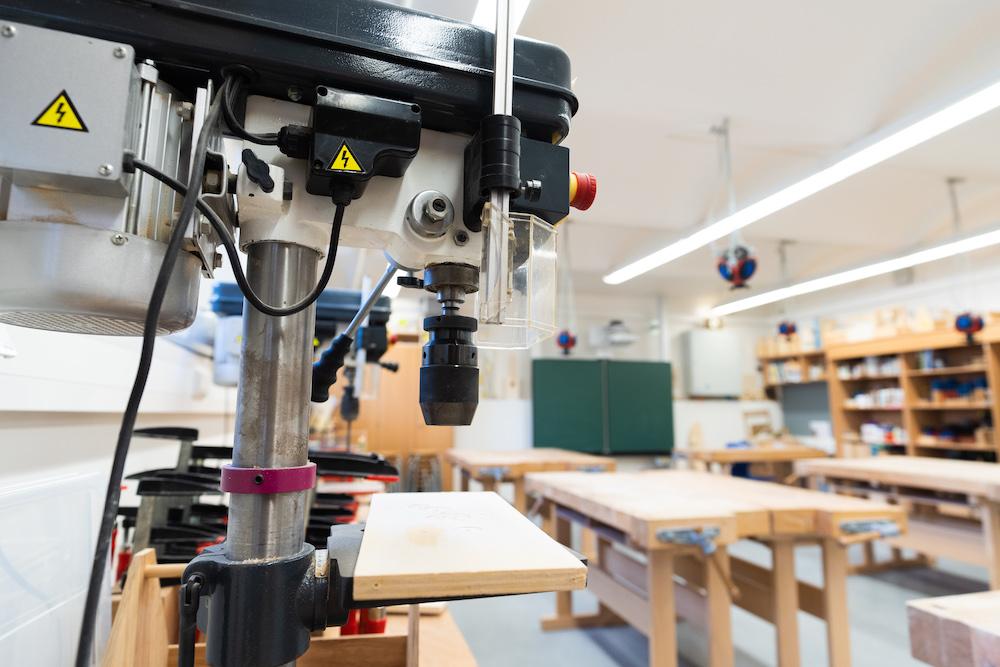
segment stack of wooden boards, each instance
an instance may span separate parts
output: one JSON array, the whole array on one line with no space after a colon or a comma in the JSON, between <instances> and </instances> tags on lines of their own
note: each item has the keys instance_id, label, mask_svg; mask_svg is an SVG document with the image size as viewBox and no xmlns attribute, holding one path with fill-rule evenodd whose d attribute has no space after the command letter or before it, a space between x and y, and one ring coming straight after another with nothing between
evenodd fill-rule
<instances>
[{"instance_id":1,"label":"stack of wooden boards","mask_svg":"<svg viewBox=\"0 0 1000 667\"><path fill-rule=\"evenodd\" d=\"M900 507L774 484L688 471L652 471L633 473L533 473L526 476L526 492L542 497L546 529L561 543L570 543L572 521L597 532L598 554L589 571L589 588L602 604L596 616L574 616L569 594L557 594L557 615L543 622L544 629L557 629L627 622L649 636L651 666L677 665L676 615L704 628L709 639L709 664L713 667L733 666L730 608L733 603L776 625L778 664L785 667L800 665L797 613L800 609L827 622L830 664L837 667L850 664L846 594L847 546L878 538L879 532L856 532L876 522L905 531L906 517ZM818 542L822 546L824 581L822 588L797 581L793 562L796 544ZM727 546L740 539L755 539L771 547L771 569L728 556Z\"/></svg>"}]
</instances>

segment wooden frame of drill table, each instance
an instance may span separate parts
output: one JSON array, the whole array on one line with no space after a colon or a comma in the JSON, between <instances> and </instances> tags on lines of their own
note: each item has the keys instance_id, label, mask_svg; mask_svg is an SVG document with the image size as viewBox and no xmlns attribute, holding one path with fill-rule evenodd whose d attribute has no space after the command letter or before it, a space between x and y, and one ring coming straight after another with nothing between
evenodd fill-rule
<instances>
[{"instance_id":1,"label":"wooden frame of drill table","mask_svg":"<svg viewBox=\"0 0 1000 667\"><path fill-rule=\"evenodd\" d=\"M710 667L731 667L734 660L730 617L731 605L737 605L776 625L778 665L796 667L800 664L797 611L802 610L826 621L830 665L844 667L850 664L849 629L846 598L847 546L875 539L878 533L845 534L845 527L852 522L877 520L894 522L905 531L906 515L898 507L774 484L686 471L653 471L636 473L536 473L526 476L527 491L542 497L544 526L556 540L569 545L572 522L592 529L598 536L597 558L589 566L588 587L601 603L596 615L574 615L570 594L557 593L555 616L543 620L542 629L551 630L628 623L648 636L651 667L674 667L677 663L676 617L681 616L707 631ZM794 549L797 544L820 542L823 555L824 584L820 588L797 580L794 569ZM729 555L726 547L744 537L759 541L771 548L773 561L771 570ZM663 540L663 531L694 531L702 535L714 532L714 554L707 556L697 547Z\"/></svg>"}]
</instances>

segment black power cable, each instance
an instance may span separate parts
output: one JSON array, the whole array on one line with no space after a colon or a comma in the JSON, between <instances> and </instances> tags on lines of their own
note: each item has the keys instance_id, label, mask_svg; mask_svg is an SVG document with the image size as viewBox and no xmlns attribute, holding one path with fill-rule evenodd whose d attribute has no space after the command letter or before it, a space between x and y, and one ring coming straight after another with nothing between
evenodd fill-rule
<instances>
[{"instance_id":1,"label":"black power cable","mask_svg":"<svg viewBox=\"0 0 1000 667\"><path fill-rule=\"evenodd\" d=\"M207 158L208 139L219 123L222 95L216 95L199 134L189 177L189 194L184 197L177 222L172 232L152 290L144 322L140 358L134 381L118 435L86 597L75 663L77 667L88 667L96 630L95 624L99 598L117 515L124 467L140 404L151 367L159 317L170 278L196 205Z\"/></svg>"},{"instance_id":2,"label":"black power cable","mask_svg":"<svg viewBox=\"0 0 1000 667\"><path fill-rule=\"evenodd\" d=\"M292 315L311 306L327 286L335 264L345 205L337 203L326 262L320 280L312 292L299 302L287 308L275 308L263 303L252 290L243 272L233 237L217 215L199 196L207 158L208 138L219 124L220 114L224 114L233 131L246 140L272 145L277 143L277 135L256 135L248 132L236 121L231 109L231 97L239 94L239 84L233 77L229 77L213 101L199 135L187 187L141 160L133 159L125 161L166 184L183 196L180 214L170 237L151 294L143 327L142 344L138 367L117 439L87 591L75 663L77 667L88 667L96 630L96 614L109 551L118 511L124 466L151 366L159 317L167 288L189 224L196 208L208 218L222 241L240 288L251 305L267 315L278 317Z\"/></svg>"},{"instance_id":3,"label":"black power cable","mask_svg":"<svg viewBox=\"0 0 1000 667\"><path fill-rule=\"evenodd\" d=\"M219 237L229 260L237 283L248 302L255 308L264 314L276 317L288 316L300 312L314 303L326 288L332 275L338 251L340 234L346 205L336 203L332 229L324 267L316 286L306 297L289 307L281 308L271 306L263 302L251 288L240 263L235 241L227 228L215 212L199 197L197 204L198 210L206 216ZM180 182L140 159L132 159L130 163L135 169L142 171L184 196L188 189Z\"/></svg>"},{"instance_id":4,"label":"black power cable","mask_svg":"<svg viewBox=\"0 0 1000 667\"><path fill-rule=\"evenodd\" d=\"M238 72L227 76L223 91L223 112L226 122L233 134L245 140L262 145L277 145L279 136L275 133L256 134L249 132L236 118L233 107L240 95L244 78L242 74Z\"/></svg>"}]
</instances>

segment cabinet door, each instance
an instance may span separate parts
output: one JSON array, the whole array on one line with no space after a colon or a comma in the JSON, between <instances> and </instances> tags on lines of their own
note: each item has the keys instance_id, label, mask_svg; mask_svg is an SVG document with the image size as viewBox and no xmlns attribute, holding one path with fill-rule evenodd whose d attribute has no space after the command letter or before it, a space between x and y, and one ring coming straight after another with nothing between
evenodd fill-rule
<instances>
[{"instance_id":1,"label":"cabinet door","mask_svg":"<svg viewBox=\"0 0 1000 667\"><path fill-rule=\"evenodd\" d=\"M610 361L607 366L608 406L610 441L610 454L668 454L673 448L672 383L670 364L659 362L644 362Z\"/></svg>"},{"instance_id":2,"label":"cabinet door","mask_svg":"<svg viewBox=\"0 0 1000 667\"><path fill-rule=\"evenodd\" d=\"M532 380L533 402L533 439L535 447L554 447L592 453L603 452L604 430L604 406L601 363L597 361L562 359L539 359L533 361Z\"/></svg>"}]
</instances>

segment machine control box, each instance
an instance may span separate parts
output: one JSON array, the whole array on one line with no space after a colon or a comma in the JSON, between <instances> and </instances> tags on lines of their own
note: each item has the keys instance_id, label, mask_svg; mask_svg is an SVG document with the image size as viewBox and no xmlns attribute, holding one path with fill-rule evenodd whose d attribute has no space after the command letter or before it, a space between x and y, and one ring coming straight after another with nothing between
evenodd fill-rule
<instances>
[{"instance_id":1,"label":"machine control box","mask_svg":"<svg viewBox=\"0 0 1000 667\"><path fill-rule=\"evenodd\" d=\"M320 86L317 90L316 102L312 116L312 144L309 158L311 167L306 189L311 194L323 196L335 195L336 187L349 188L352 198L360 197L372 176L401 177L420 148L421 114L419 105Z\"/></svg>"},{"instance_id":2,"label":"machine control box","mask_svg":"<svg viewBox=\"0 0 1000 667\"><path fill-rule=\"evenodd\" d=\"M139 83L132 46L7 21L0 17L0 107L0 175L10 179L15 185L123 197L127 196L129 175L122 172L123 153L134 146Z\"/></svg>"}]
</instances>

